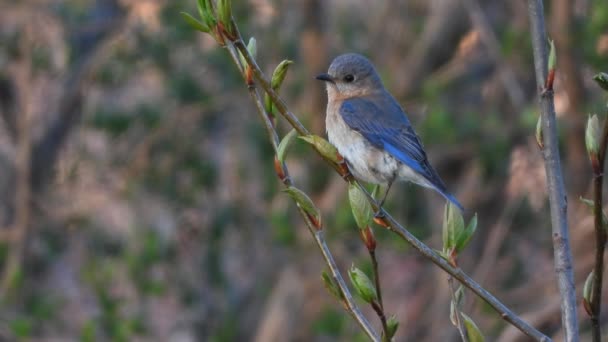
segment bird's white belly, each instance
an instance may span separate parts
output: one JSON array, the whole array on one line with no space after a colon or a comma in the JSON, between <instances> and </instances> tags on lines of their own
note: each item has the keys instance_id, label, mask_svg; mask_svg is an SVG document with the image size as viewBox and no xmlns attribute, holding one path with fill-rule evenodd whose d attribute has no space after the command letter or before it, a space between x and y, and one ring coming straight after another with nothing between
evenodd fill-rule
<instances>
[{"instance_id":1,"label":"bird's white belly","mask_svg":"<svg viewBox=\"0 0 608 342\"><path fill-rule=\"evenodd\" d=\"M353 130L347 125L339 114L339 108L333 108L329 105L326 118L326 125L329 141L337 148L339 152L347 161L350 170L356 178L371 183L384 185L397 179L408 181L427 187L433 187L428 181L413 170L408 166L400 162L387 152L380 150L373 146L359 133Z\"/></svg>"},{"instance_id":2,"label":"bird's white belly","mask_svg":"<svg viewBox=\"0 0 608 342\"><path fill-rule=\"evenodd\" d=\"M400 175L400 170L401 163L387 153L378 149L373 146L359 133L348 127L339 114L331 114L329 110L326 119L326 126L329 140L338 150L343 157L347 160L350 170L357 179L376 184L386 184Z\"/></svg>"}]
</instances>

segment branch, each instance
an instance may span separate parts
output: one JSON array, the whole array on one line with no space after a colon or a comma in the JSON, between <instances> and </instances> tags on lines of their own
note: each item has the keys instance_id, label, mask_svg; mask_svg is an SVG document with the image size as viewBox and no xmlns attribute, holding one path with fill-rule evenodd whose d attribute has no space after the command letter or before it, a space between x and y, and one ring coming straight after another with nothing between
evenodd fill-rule
<instances>
[{"instance_id":1,"label":"branch","mask_svg":"<svg viewBox=\"0 0 608 342\"><path fill-rule=\"evenodd\" d=\"M14 200L15 212L15 217L10 231L12 232L9 242L9 249L1 276L0 283L0 298L5 299L7 293L14 284L15 278L22 270L22 260L26 246L30 222L30 210L31 188L29 179L32 171L30 161L32 151L31 134L32 104L32 93L25 91L32 80L31 72L32 38L34 34L33 24L28 24L25 28L25 33L21 41L20 51L24 57L15 67L15 78L16 86L21 90L18 94L19 112L16 118L16 141L17 145L15 161L16 183L16 188Z\"/></svg>"},{"instance_id":2,"label":"branch","mask_svg":"<svg viewBox=\"0 0 608 342\"><path fill-rule=\"evenodd\" d=\"M605 168L604 164L608 142L608 119L605 119L598 158L598 168L594 167L594 223L596 238L596 244L595 263L593 271L594 274L592 288L590 308L591 310L591 322L593 342L601 342L601 328L600 324L601 306L601 299L603 278L604 260L604 255L606 240L606 233L603 221L603 201L602 197L603 181L603 175Z\"/></svg>"},{"instance_id":3,"label":"branch","mask_svg":"<svg viewBox=\"0 0 608 342\"><path fill-rule=\"evenodd\" d=\"M567 196L565 191L559 155L553 95L552 91L548 91L544 88L547 78L548 55L547 50L547 37L545 27L542 0L528 0L528 7L534 57L535 70L540 102L544 148L542 149L545 165L551 214L555 269L561 300L562 323L564 327L566 341L577 341L579 337L577 313L576 296L572 266L572 258L569 241L567 214Z\"/></svg>"},{"instance_id":4,"label":"branch","mask_svg":"<svg viewBox=\"0 0 608 342\"><path fill-rule=\"evenodd\" d=\"M351 294L325 240L323 228L319 229L311 220L309 216L299 204L298 209L321 252L326 263L330 270L332 277L340 289L345 308L372 341L381 341L377 333L361 312L355 303ZM251 98L255 104L258 113L263 122L270 141L276 154L279 143L279 139L276 131L266 111L262 100L258 92L254 83L248 83L248 90ZM227 42L226 47L230 54L234 62L244 78L247 79L245 69L241 63L237 52L232 44ZM288 188L293 184L289 176L287 167L285 163L281 163L282 174L280 178L284 185Z\"/></svg>"},{"instance_id":5,"label":"branch","mask_svg":"<svg viewBox=\"0 0 608 342\"><path fill-rule=\"evenodd\" d=\"M452 266L443 258L432 249L427 246L420 241L384 211L361 184L357 182L358 185L368 198L374 210L383 221L385 227L400 237L415 248L424 256L458 280L465 286L486 302L499 313L501 317L527 335L537 341L542 341L547 342L552 340L522 320L514 313L460 269ZM308 131L299 121L295 115L288 110L286 105L280 97L272 88L262 72L248 52L246 47L242 41L238 40L234 42L235 46L242 54L247 62L253 68L253 73L258 82L263 89L270 97L280 114L302 135L309 135Z\"/></svg>"}]
</instances>

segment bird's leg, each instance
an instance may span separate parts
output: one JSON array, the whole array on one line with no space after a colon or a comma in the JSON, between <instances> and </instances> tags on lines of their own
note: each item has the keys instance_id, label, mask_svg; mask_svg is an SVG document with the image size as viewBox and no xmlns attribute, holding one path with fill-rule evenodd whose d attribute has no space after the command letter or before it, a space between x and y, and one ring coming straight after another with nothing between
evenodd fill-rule
<instances>
[{"instance_id":1,"label":"bird's leg","mask_svg":"<svg viewBox=\"0 0 608 342\"><path fill-rule=\"evenodd\" d=\"M383 197L379 204L380 207L382 207L388 195L390 189L395 179L394 176L388 183L388 184Z\"/></svg>"},{"instance_id":2,"label":"bird's leg","mask_svg":"<svg viewBox=\"0 0 608 342\"><path fill-rule=\"evenodd\" d=\"M379 209L374 215L376 219L380 219L384 216L382 208L387 197L391 187L393 183L397 177L396 172L390 179L388 183L384 194L382 199L379 204Z\"/></svg>"}]
</instances>

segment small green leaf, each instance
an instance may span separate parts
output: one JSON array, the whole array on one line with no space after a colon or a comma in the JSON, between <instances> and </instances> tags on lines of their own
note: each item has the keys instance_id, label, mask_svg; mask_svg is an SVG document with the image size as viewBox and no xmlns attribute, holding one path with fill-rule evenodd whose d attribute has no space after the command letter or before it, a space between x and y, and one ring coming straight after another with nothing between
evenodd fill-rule
<instances>
[{"instance_id":1,"label":"small green leaf","mask_svg":"<svg viewBox=\"0 0 608 342\"><path fill-rule=\"evenodd\" d=\"M554 70L556 66L556 52L555 45L553 40L549 40L550 48L549 56L548 61L548 70Z\"/></svg>"},{"instance_id":2,"label":"small green leaf","mask_svg":"<svg viewBox=\"0 0 608 342\"><path fill-rule=\"evenodd\" d=\"M247 51L248 49L249 53L253 58L255 60L257 56L257 42L255 38L253 37L251 37L249 41L247 47Z\"/></svg>"},{"instance_id":3,"label":"small green leaf","mask_svg":"<svg viewBox=\"0 0 608 342\"><path fill-rule=\"evenodd\" d=\"M271 79L271 86L273 90L278 91L286 75L289 65L293 64L293 61L289 60L284 60L274 69ZM266 111L274 116L274 107L270 97L266 92L264 95L264 100Z\"/></svg>"},{"instance_id":4,"label":"small green leaf","mask_svg":"<svg viewBox=\"0 0 608 342\"><path fill-rule=\"evenodd\" d=\"M204 0L197 0L197 8L199 15L203 20L205 16L205 5Z\"/></svg>"},{"instance_id":5,"label":"small green leaf","mask_svg":"<svg viewBox=\"0 0 608 342\"><path fill-rule=\"evenodd\" d=\"M305 141L313 146L322 156L331 161L335 163L339 163L338 156L338 152L336 148L326 140L319 136L315 135L308 135L306 136L300 136L299 138Z\"/></svg>"},{"instance_id":6,"label":"small green leaf","mask_svg":"<svg viewBox=\"0 0 608 342\"><path fill-rule=\"evenodd\" d=\"M592 215L595 208L595 205L593 201L589 199L584 198L581 196L580 195L579 200L584 204L588 206L591 211ZM608 229L608 215L607 217L605 213L602 209L602 224L604 228L604 229Z\"/></svg>"},{"instance_id":7,"label":"small green leaf","mask_svg":"<svg viewBox=\"0 0 608 342\"><path fill-rule=\"evenodd\" d=\"M464 221L459 209L454 205L450 202L447 202L445 206L444 212L443 231L443 241L444 251L447 252L456 248L458 236L464 229Z\"/></svg>"},{"instance_id":8,"label":"small green leaf","mask_svg":"<svg viewBox=\"0 0 608 342\"><path fill-rule=\"evenodd\" d=\"M399 322L396 317L395 315L392 315L388 318L387 323L387 331L388 338L389 342L395 335L397 331L399 326Z\"/></svg>"},{"instance_id":9,"label":"small green leaf","mask_svg":"<svg viewBox=\"0 0 608 342\"><path fill-rule=\"evenodd\" d=\"M369 278L364 272L357 268L353 265L348 272L349 273L349 277L353 286L359 295L365 302L370 303L373 301L377 300L377 295L376 290L373 284Z\"/></svg>"},{"instance_id":10,"label":"small green leaf","mask_svg":"<svg viewBox=\"0 0 608 342\"><path fill-rule=\"evenodd\" d=\"M462 286L462 285L455 291L454 296L455 297L451 300L450 305L450 319L452 323L454 326L458 326L457 321L456 313L459 312L462 307L462 304L464 300L464 290Z\"/></svg>"},{"instance_id":11,"label":"small green leaf","mask_svg":"<svg viewBox=\"0 0 608 342\"><path fill-rule=\"evenodd\" d=\"M586 130L585 135L585 140L587 151L590 156L597 156L599 152L599 143L601 135L598 118L596 114L594 114L588 118Z\"/></svg>"},{"instance_id":12,"label":"small green leaf","mask_svg":"<svg viewBox=\"0 0 608 342\"><path fill-rule=\"evenodd\" d=\"M539 115L537 122L536 127L535 135L538 146L542 149L544 146L543 134L542 125L542 117Z\"/></svg>"},{"instance_id":13,"label":"small green leaf","mask_svg":"<svg viewBox=\"0 0 608 342\"><path fill-rule=\"evenodd\" d=\"M373 187L371 195L374 199L378 199L379 194L382 189L382 186L378 185L380 184L375 184Z\"/></svg>"},{"instance_id":14,"label":"small green leaf","mask_svg":"<svg viewBox=\"0 0 608 342\"><path fill-rule=\"evenodd\" d=\"M275 91L279 89L282 83L285 78L289 65L293 64L293 61L289 60L282 60L284 61L280 62L273 72L271 79L271 86Z\"/></svg>"},{"instance_id":15,"label":"small green leaf","mask_svg":"<svg viewBox=\"0 0 608 342\"><path fill-rule=\"evenodd\" d=\"M284 162L286 154L295 139L298 135L297 131L293 128L282 140L277 148L277 158L280 162Z\"/></svg>"},{"instance_id":16,"label":"small green leaf","mask_svg":"<svg viewBox=\"0 0 608 342\"><path fill-rule=\"evenodd\" d=\"M469 342L483 342L486 340L478 327L470 317L465 314L461 312L461 316L464 320L464 324Z\"/></svg>"},{"instance_id":17,"label":"small green leaf","mask_svg":"<svg viewBox=\"0 0 608 342\"><path fill-rule=\"evenodd\" d=\"M197 8L200 16L203 21L206 25L207 27L211 28L216 26L217 25L217 21L214 15L212 6L211 5L210 0L197 0Z\"/></svg>"},{"instance_id":18,"label":"small green leaf","mask_svg":"<svg viewBox=\"0 0 608 342\"><path fill-rule=\"evenodd\" d=\"M583 291L583 297L586 302L591 303L593 300L592 296L594 284L595 284L595 275L594 271L591 271L585 281Z\"/></svg>"},{"instance_id":19,"label":"small green leaf","mask_svg":"<svg viewBox=\"0 0 608 342\"><path fill-rule=\"evenodd\" d=\"M198 31L206 33L209 33L210 31L209 27L208 27L203 23L199 21L189 14L185 12L180 12L180 13L185 21L193 28Z\"/></svg>"},{"instance_id":20,"label":"small green leaf","mask_svg":"<svg viewBox=\"0 0 608 342\"><path fill-rule=\"evenodd\" d=\"M473 236L476 230L477 226L477 214L475 214L471 220L466 228L458 233L456 239L455 248L457 252L462 251L467 245Z\"/></svg>"},{"instance_id":21,"label":"small green leaf","mask_svg":"<svg viewBox=\"0 0 608 342\"><path fill-rule=\"evenodd\" d=\"M267 94L269 93L264 93L264 106L267 113L268 113L273 117L275 116L273 103L272 102L270 96Z\"/></svg>"},{"instance_id":22,"label":"small green leaf","mask_svg":"<svg viewBox=\"0 0 608 342\"><path fill-rule=\"evenodd\" d=\"M607 91L608 91L608 73L602 72L599 73L593 76L593 78L598 84L601 88Z\"/></svg>"},{"instance_id":23,"label":"small green leaf","mask_svg":"<svg viewBox=\"0 0 608 342\"><path fill-rule=\"evenodd\" d=\"M217 0L217 9L219 21L222 23L227 32L231 33L231 21L232 13L231 0Z\"/></svg>"},{"instance_id":24,"label":"small green leaf","mask_svg":"<svg viewBox=\"0 0 608 342\"><path fill-rule=\"evenodd\" d=\"M365 229L368 225L372 217L372 210L371 206L362 190L354 183L349 183L349 199L353 215L359 229Z\"/></svg>"},{"instance_id":25,"label":"small green leaf","mask_svg":"<svg viewBox=\"0 0 608 342\"><path fill-rule=\"evenodd\" d=\"M309 215L310 215L316 219L319 226L321 226L321 219L320 210L315 206L313 202L308 195L301 190L292 186L284 190L289 196L293 198L300 207Z\"/></svg>"},{"instance_id":26,"label":"small green leaf","mask_svg":"<svg viewBox=\"0 0 608 342\"><path fill-rule=\"evenodd\" d=\"M343 296L341 291L338 285L332 277L325 271L323 271L321 277L325 287L328 291L332 295L337 299L339 300L343 300Z\"/></svg>"}]
</instances>

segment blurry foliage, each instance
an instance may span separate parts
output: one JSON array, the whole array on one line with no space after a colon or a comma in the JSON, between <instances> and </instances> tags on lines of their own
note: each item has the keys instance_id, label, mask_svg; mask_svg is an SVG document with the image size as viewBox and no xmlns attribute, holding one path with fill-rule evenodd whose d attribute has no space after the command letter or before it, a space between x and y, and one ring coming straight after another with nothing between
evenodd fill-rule
<instances>
[{"instance_id":1,"label":"blurry foliage","mask_svg":"<svg viewBox=\"0 0 608 342\"><path fill-rule=\"evenodd\" d=\"M310 238L295 229L302 227L297 212L281 189L272 166L274 155L241 79L224 50L205 40L182 20L179 11L196 12L194 0L133 1L129 10L152 4L147 15L134 15L121 38L109 47L94 73L82 123L66 150L60 167L71 170L53 186L51 192L35 200L48 203L49 209L39 209L29 260L13 280L11 295L0 311L0 334L9 331L10 340L42 338L49 334L85 342L146 340L159 335L168 340L174 329L195 339L222 342L252 338L265 314L266 301L273 296L278 275L287 266L302 272L302 291L321 287L318 278L321 262ZM531 69L532 55L528 32L510 25L507 13L489 13L503 19L494 26L502 54L513 69L527 98L526 107L515 111L503 105L503 92L485 94L487 89L502 88L491 70L448 78L429 75L418 98L397 98L404 104L434 164L437 156L457 159L439 171L455 192L501 184L508 176L512 149L533 133L538 115ZM396 27L406 29L409 37L420 37L429 16L423 1L407 2L407 12L386 11L386 2L345 6L324 1L327 47L318 47L325 60L341 52L358 51L375 60L387 85L397 84L408 66L402 65L414 40L389 50L385 41ZM308 69L302 57L303 25L299 1L261 1L276 12L266 15L258 2L234 1L234 14L242 31L257 37L261 68L269 73L283 57L295 60L280 92L308 128L323 115L323 109L313 108L305 94L318 85ZM359 238L343 184L338 195L325 192L336 175L318 160L307 144L296 140L287 158L295 183L313 194L316 204L333 194L336 201L321 209L328 239L344 269L353 261L369 275L371 266ZM87 29L90 1L37 2L33 9L49 12L63 29L60 41L35 46L31 58L34 74L50 88L59 87L58 77L66 73L53 57L57 48L71 56L80 52L72 45L79 28ZM513 234L500 247L503 274L497 276L496 292L523 286L531 277L515 246L524 236L531 245L549 247L546 219L524 199L509 224ZM425 189L397 183L385 205L416 237L437 243L439 209L428 206ZM306 308L314 319L297 325L297 333L311 340L365 340L339 306L316 293ZM606 56L598 54L597 41L608 32L608 8L603 0L591 0L589 15L577 21L576 41L586 68L605 69ZM380 259L389 288L404 295L386 301L392 312L420 290L401 262L388 269L389 261ZM0 67L19 59L20 30L0 29ZM382 257L389 250L406 259L409 247L383 229L374 229ZM70 297L50 278L65 277L63 267L74 272L83 303L69 303ZM490 317L479 323L486 336L496 337L505 326L486 304L477 302L481 316ZM421 322L406 324L413 332L398 332L397 340L431 333L420 311ZM153 323L166 318L148 308L154 300L162 300L172 320L167 331ZM469 163L481 166L478 183L463 185L457 183ZM477 234L485 234L502 208L490 208ZM604 112L606 98L592 97L584 110ZM482 255L484 238L473 240L470 255ZM66 316L83 314L82 319L66 322L62 312L76 305L80 311L69 311ZM0 266L6 262L6 243L0 243ZM464 58L449 63L466 69L468 60ZM467 257L462 257L465 269L476 263ZM286 125L278 118L279 133L287 133ZM411 100L426 107L422 110L408 104ZM157 83L141 77L154 74ZM507 200L503 194L493 194L500 201Z\"/></svg>"}]
</instances>

